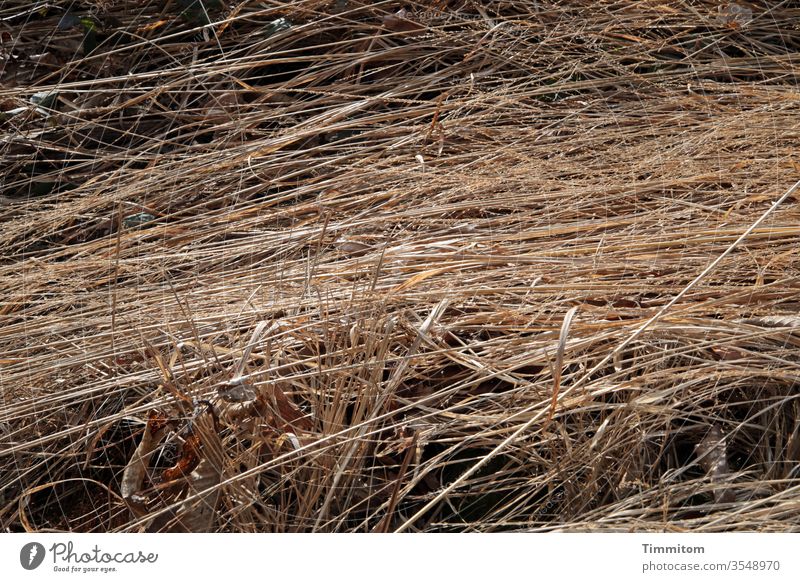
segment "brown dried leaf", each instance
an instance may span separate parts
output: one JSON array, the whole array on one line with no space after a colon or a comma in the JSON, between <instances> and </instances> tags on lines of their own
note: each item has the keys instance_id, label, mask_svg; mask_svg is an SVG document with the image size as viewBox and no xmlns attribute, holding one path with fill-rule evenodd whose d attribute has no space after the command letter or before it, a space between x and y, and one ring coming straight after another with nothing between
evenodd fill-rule
<instances>
[{"instance_id":1,"label":"brown dried leaf","mask_svg":"<svg viewBox=\"0 0 800 582\"><path fill-rule=\"evenodd\" d=\"M337 248L342 252L350 256L361 256L366 254L372 250L372 247L366 244L355 241L347 240L337 243Z\"/></svg>"},{"instance_id":2,"label":"brown dried leaf","mask_svg":"<svg viewBox=\"0 0 800 582\"><path fill-rule=\"evenodd\" d=\"M563 361L569 330L573 319L578 310L579 306L573 306L566 314L562 323L558 345L556 353L556 359L554 369L554 373L553 390L548 421L552 420L556 410L560 389Z\"/></svg>"},{"instance_id":3,"label":"brown dried leaf","mask_svg":"<svg viewBox=\"0 0 800 582\"><path fill-rule=\"evenodd\" d=\"M286 396L281 388L277 384L273 384L267 387L267 397L281 418L286 424L277 428L284 432L297 432L297 428L306 431L310 431L313 427L309 418Z\"/></svg>"},{"instance_id":4,"label":"brown dried leaf","mask_svg":"<svg viewBox=\"0 0 800 582\"><path fill-rule=\"evenodd\" d=\"M695 447L699 464L703 467L712 483L719 483L725 479L729 472L727 457L727 444L721 429L718 425L713 425L709 431ZM735 498L733 492L725 487L721 486L714 490L715 502L732 502Z\"/></svg>"},{"instance_id":5,"label":"brown dried leaf","mask_svg":"<svg viewBox=\"0 0 800 582\"><path fill-rule=\"evenodd\" d=\"M727 346L721 346L719 347L712 347L711 351L720 361L731 361L745 359L748 355L741 350Z\"/></svg>"},{"instance_id":6,"label":"brown dried leaf","mask_svg":"<svg viewBox=\"0 0 800 582\"><path fill-rule=\"evenodd\" d=\"M748 25L753 19L753 12L751 8L732 2L718 7L717 22L722 25L732 29L739 29Z\"/></svg>"},{"instance_id":7,"label":"brown dried leaf","mask_svg":"<svg viewBox=\"0 0 800 582\"><path fill-rule=\"evenodd\" d=\"M147 510L144 500L137 495L140 492L149 467L149 456L165 436L169 422L166 417L155 412L151 412L140 442L124 470L120 487L122 496L131 511L136 515L140 517L146 514Z\"/></svg>"},{"instance_id":8,"label":"brown dried leaf","mask_svg":"<svg viewBox=\"0 0 800 582\"><path fill-rule=\"evenodd\" d=\"M167 483L187 476L199 465L201 458L201 446L199 437L193 433L190 433L183 443L181 457L174 466L163 471L160 479L162 483Z\"/></svg>"},{"instance_id":9,"label":"brown dried leaf","mask_svg":"<svg viewBox=\"0 0 800 582\"><path fill-rule=\"evenodd\" d=\"M205 415L197 421L197 431L205 456L199 464L190 475L190 486L188 490L190 498L185 501L177 513L182 529L189 532L212 532L221 493L220 486L226 458L223 445L218 434L211 415Z\"/></svg>"}]
</instances>

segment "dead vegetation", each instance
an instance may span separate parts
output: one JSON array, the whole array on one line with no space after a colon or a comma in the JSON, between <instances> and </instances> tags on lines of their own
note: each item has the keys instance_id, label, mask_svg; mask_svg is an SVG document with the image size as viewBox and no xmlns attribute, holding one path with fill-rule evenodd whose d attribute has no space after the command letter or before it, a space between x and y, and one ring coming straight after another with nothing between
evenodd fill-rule
<instances>
[{"instance_id":1,"label":"dead vegetation","mask_svg":"<svg viewBox=\"0 0 800 582\"><path fill-rule=\"evenodd\" d=\"M644 1L400 2L51 1L46 9L26 0L2 3L0 267L0 523L5 531L676 531L797 531L800 506L798 199L789 189L798 178L799 97L793 64L798 58L800 10L785 2Z\"/></svg>"}]
</instances>

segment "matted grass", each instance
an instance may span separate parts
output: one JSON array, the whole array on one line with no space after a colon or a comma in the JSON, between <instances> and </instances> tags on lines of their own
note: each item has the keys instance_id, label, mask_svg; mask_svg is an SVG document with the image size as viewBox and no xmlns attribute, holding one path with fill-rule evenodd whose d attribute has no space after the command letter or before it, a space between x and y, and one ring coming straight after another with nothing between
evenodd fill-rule
<instances>
[{"instance_id":1,"label":"matted grass","mask_svg":"<svg viewBox=\"0 0 800 582\"><path fill-rule=\"evenodd\" d=\"M785 2L643 1L370 3L353 1L241 2L140 2L50 2L47 12L32 10L29 0L2 3L0 267L0 522L5 531L56 531L797 531L800 502L799 199L788 190L799 179L800 99L793 65L798 59L800 10Z\"/></svg>"}]
</instances>

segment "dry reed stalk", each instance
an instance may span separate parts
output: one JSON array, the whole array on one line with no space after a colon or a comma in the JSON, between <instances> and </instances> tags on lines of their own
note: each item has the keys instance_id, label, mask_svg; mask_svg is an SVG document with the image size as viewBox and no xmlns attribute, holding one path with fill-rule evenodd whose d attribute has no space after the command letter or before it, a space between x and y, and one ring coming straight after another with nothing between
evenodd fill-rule
<instances>
[{"instance_id":1,"label":"dry reed stalk","mask_svg":"<svg viewBox=\"0 0 800 582\"><path fill-rule=\"evenodd\" d=\"M0 459L0 523L6 531L502 531L797 531L800 453L797 224L796 184L798 8L756 1L719 10L718 2L543 1L460 3L338 2L236 3L229 12L205 1L207 16L158 3L90 2L84 11L58 0L45 12L31 12L27 1L11 0L0 6L0 195ZM148 416L169 420L167 431L141 448Z\"/></svg>"}]
</instances>

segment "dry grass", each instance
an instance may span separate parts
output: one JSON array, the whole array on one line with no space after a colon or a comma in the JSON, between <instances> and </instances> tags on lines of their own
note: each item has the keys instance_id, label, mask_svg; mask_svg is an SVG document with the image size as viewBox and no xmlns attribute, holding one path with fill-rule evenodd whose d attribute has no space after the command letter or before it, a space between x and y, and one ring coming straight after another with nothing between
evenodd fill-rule
<instances>
[{"instance_id":1,"label":"dry grass","mask_svg":"<svg viewBox=\"0 0 800 582\"><path fill-rule=\"evenodd\" d=\"M84 1L63 21L66 0L44 13L31 11L29 0L8 0L0 10L3 41L0 308L0 524L7 531L413 531L586 530L797 531L800 506L799 210L794 193L773 206L797 179L799 10L786 2L751 2L743 14L712 1L436 2L424 5L394 2L206 2L210 26L184 2ZM31 95L56 92L47 109L34 110ZM76 17L94 17L92 39Z\"/></svg>"}]
</instances>

